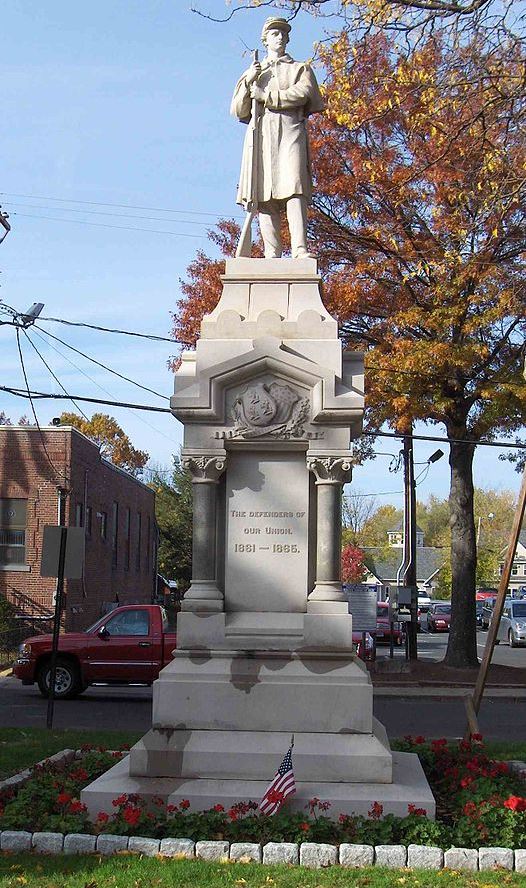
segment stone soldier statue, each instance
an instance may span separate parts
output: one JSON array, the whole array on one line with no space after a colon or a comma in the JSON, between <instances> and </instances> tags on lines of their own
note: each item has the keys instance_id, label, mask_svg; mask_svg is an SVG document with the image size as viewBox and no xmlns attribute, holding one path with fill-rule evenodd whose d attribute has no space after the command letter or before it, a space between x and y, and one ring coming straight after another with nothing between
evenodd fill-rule
<instances>
[{"instance_id":1,"label":"stone soldier statue","mask_svg":"<svg viewBox=\"0 0 526 888\"><path fill-rule=\"evenodd\" d=\"M282 253L280 226L280 212L286 208L293 258L309 257L306 239L307 207L311 200L312 190L306 119L310 114L323 110L324 105L315 76L307 62L295 62L285 51L291 26L284 18L269 17L262 28L262 41L267 51L267 57L260 63L256 60L241 77L236 85L231 106L231 113L245 123L253 123L246 134L237 197L237 202L246 208L257 207L266 258L280 257ZM257 113L253 114L253 100Z\"/></svg>"}]
</instances>

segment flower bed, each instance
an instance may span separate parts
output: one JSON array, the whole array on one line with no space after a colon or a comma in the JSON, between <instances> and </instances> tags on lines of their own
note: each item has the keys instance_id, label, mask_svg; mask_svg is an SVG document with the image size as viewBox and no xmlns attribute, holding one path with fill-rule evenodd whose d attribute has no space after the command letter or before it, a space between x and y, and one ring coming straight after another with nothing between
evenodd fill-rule
<instances>
[{"instance_id":1,"label":"flower bed","mask_svg":"<svg viewBox=\"0 0 526 888\"><path fill-rule=\"evenodd\" d=\"M450 743L444 739L427 742L421 737L406 737L397 747L418 752L437 802L437 821L428 821L425 810L409 805L407 815L402 818L389 814L384 817L382 805L373 802L368 816L333 815L328 802L315 798L310 800L304 814L284 810L271 817L260 814L254 801L241 801L226 811L219 803L207 812L192 812L189 800L182 799L176 804L165 805L160 798L148 807L140 797L123 795L114 800L112 814L101 813L93 824L88 818L86 809L79 799L81 789L107 770L125 753L85 747L72 762L46 762L34 767L25 785L0 789L0 831L23 830L30 833L45 832L149 837L157 839L180 835L193 841L211 840L232 843L329 843L333 845L427 845L446 849L454 846L473 849L486 845L518 849L526 847L526 800L523 781L505 763L493 761L485 754L482 739L475 734L470 742Z\"/></svg>"}]
</instances>

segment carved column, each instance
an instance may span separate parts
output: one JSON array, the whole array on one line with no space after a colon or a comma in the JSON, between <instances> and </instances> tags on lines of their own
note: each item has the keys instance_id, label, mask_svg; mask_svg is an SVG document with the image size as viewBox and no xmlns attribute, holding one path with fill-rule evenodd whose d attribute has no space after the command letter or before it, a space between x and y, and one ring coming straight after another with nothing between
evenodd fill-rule
<instances>
[{"instance_id":1,"label":"carved column","mask_svg":"<svg viewBox=\"0 0 526 888\"><path fill-rule=\"evenodd\" d=\"M350 454L344 457L336 456L307 456L307 468L315 474L317 494L317 536L316 581L315 586L309 597L309 602L345 602L345 608L337 607L337 610L347 611L347 601L342 591L341 576L341 530L342 516L341 512L343 484L351 480L352 472L352 458Z\"/></svg>"},{"instance_id":2,"label":"carved column","mask_svg":"<svg viewBox=\"0 0 526 888\"><path fill-rule=\"evenodd\" d=\"M217 487L220 476L226 467L226 454L219 455L182 455L182 465L192 475L193 507L192 578L192 582L182 602L182 611L196 611L221 612L224 608L224 597L217 585L216 571L217 553L216 527L217 523Z\"/></svg>"}]
</instances>

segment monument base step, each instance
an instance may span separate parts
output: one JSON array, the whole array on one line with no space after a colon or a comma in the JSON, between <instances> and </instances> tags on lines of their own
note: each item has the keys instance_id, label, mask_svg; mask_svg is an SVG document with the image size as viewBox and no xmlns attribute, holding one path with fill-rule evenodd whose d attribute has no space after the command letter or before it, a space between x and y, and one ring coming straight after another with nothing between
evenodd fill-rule
<instances>
[{"instance_id":1,"label":"monument base step","mask_svg":"<svg viewBox=\"0 0 526 888\"><path fill-rule=\"evenodd\" d=\"M276 770L290 742L290 734L284 732L195 730L181 729L151 729L130 751L130 775L137 776L213 779L264 780ZM385 729L377 720L373 718L373 735L342 733L338 734L296 733L294 739L294 767L296 780L309 781L360 783L390 783L392 779L392 755Z\"/></svg>"},{"instance_id":2,"label":"monument base step","mask_svg":"<svg viewBox=\"0 0 526 888\"><path fill-rule=\"evenodd\" d=\"M91 818L95 819L101 810L113 815L115 811L112 800L123 794L136 794L153 803L153 798L160 798L167 804L179 804L182 799L189 800L191 812L207 810L220 803L227 810L238 801L260 801L273 777L270 771L267 780L213 779L191 779L132 777L129 773L129 758L126 757L81 792L81 800L87 807ZM393 782L389 784L376 783L312 782L297 782L295 794L286 801L287 810L304 812L308 801L315 797L332 804L326 815L336 820L340 813L366 815L375 801L382 805L384 815L390 813L403 817L407 815L409 803L425 810L429 819L435 818L435 801L417 755L412 753L393 752Z\"/></svg>"}]
</instances>

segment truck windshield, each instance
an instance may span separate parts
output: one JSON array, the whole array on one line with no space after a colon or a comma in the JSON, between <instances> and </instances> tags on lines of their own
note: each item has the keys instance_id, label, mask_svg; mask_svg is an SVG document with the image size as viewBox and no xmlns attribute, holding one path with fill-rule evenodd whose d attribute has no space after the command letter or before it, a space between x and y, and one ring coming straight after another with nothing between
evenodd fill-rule
<instances>
[{"instance_id":1,"label":"truck windshield","mask_svg":"<svg viewBox=\"0 0 526 888\"><path fill-rule=\"evenodd\" d=\"M514 618L526 618L526 601L522 602L517 602L512 604L512 612Z\"/></svg>"}]
</instances>

